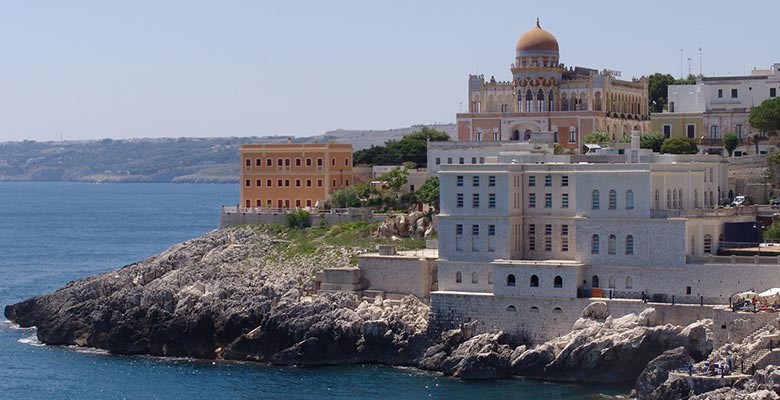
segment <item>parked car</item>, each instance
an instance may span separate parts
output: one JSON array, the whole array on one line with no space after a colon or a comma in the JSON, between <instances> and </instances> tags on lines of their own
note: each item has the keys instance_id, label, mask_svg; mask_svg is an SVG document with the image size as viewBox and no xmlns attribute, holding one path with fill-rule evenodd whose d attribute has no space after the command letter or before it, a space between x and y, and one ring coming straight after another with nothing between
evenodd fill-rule
<instances>
[{"instance_id":1,"label":"parked car","mask_svg":"<svg viewBox=\"0 0 780 400\"><path fill-rule=\"evenodd\" d=\"M780 208L780 197L776 198L774 198L770 200L770 206L773 208Z\"/></svg>"},{"instance_id":2,"label":"parked car","mask_svg":"<svg viewBox=\"0 0 780 400\"><path fill-rule=\"evenodd\" d=\"M741 206L748 205L748 200L747 196L741 195L735 197L733 201L731 202L731 206Z\"/></svg>"}]
</instances>

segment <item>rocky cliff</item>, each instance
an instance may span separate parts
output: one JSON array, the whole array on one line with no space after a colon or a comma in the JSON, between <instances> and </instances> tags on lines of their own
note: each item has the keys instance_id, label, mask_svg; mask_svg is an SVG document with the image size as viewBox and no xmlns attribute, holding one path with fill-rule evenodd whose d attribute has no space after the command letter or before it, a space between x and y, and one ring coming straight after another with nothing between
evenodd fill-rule
<instances>
[{"instance_id":1,"label":"rocky cliff","mask_svg":"<svg viewBox=\"0 0 780 400\"><path fill-rule=\"evenodd\" d=\"M658 324L653 310L618 318L611 317L606 303L598 302L587 308L568 335L529 349L521 339L501 332L476 334L470 324L435 336L429 333L427 322L428 306L411 296L398 303L378 298L369 302L344 292L314 296L314 272L323 268L349 265L352 250L320 243L315 252L299 252L289 234L255 228L240 227L214 231L145 260L111 272L72 282L57 291L5 307L5 317L25 327L36 326L39 339L46 344L90 346L121 354L143 354L258 361L276 364L315 365L350 363L379 363L414 366L465 379L489 379L520 375L539 379L573 382L627 382L635 380L647 363L668 350L679 347L698 360L711 351L707 321L684 327ZM664 378L660 367L647 381L656 384Z\"/></svg>"}]
</instances>

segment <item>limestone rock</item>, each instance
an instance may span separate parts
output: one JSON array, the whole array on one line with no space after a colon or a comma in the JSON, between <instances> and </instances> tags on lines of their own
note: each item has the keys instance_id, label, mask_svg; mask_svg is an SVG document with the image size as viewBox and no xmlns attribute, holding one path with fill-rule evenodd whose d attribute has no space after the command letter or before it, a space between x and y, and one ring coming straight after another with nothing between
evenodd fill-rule
<instances>
[{"instance_id":1,"label":"limestone rock","mask_svg":"<svg viewBox=\"0 0 780 400\"><path fill-rule=\"evenodd\" d=\"M636 384L636 392L638 400L653 399L651 395L653 391L666 381L669 375L669 371L682 367L685 363L693 363L694 361L688 354L684 347L676 347L678 348L666 351L648 363L638 378Z\"/></svg>"},{"instance_id":2,"label":"limestone rock","mask_svg":"<svg viewBox=\"0 0 780 400\"><path fill-rule=\"evenodd\" d=\"M590 303L581 313L581 318L585 318L597 320L605 320L610 314L608 306L606 302L600 301Z\"/></svg>"}]
</instances>

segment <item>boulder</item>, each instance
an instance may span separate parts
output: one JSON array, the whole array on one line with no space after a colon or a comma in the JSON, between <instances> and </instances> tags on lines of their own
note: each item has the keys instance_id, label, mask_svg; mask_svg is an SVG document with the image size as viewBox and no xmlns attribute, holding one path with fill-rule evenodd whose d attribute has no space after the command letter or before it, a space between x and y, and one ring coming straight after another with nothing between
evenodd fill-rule
<instances>
[{"instance_id":1,"label":"boulder","mask_svg":"<svg viewBox=\"0 0 780 400\"><path fill-rule=\"evenodd\" d=\"M687 352L685 347L676 347L678 348L666 351L649 362L637 379L635 387L638 400L653 399L651 395L655 389L656 389L667 380L670 371L681 367L687 363L691 364L695 361Z\"/></svg>"}]
</instances>

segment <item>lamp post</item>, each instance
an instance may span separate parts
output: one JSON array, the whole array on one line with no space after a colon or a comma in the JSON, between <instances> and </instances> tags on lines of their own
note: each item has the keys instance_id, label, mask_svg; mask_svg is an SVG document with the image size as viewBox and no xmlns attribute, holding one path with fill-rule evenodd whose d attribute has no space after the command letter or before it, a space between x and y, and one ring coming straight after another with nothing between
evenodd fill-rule
<instances>
[{"instance_id":1,"label":"lamp post","mask_svg":"<svg viewBox=\"0 0 780 400\"><path fill-rule=\"evenodd\" d=\"M760 258L760 253L762 241L762 231L764 227L763 223L762 223L757 220L753 224L752 228L754 229L758 229L758 241L757 243L758 255Z\"/></svg>"}]
</instances>

